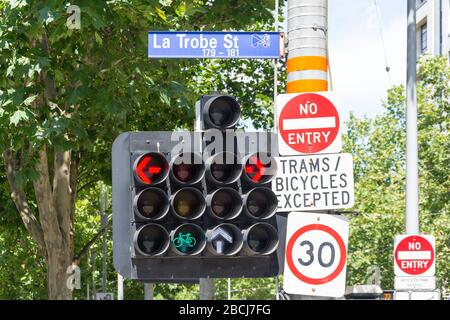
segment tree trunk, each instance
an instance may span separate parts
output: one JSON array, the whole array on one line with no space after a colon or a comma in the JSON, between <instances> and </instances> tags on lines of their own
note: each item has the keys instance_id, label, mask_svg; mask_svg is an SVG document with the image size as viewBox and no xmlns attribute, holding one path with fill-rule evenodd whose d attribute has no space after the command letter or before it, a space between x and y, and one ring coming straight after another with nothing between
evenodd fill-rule
<instances>
[{"instance_id":1,"label":"tree trunk","mask_svg":"<svg viewBox=\"0 0 450 320\"><path fill-rule=\"evenodd\" d=\"M70 274L67 273L67 269L72 263L71 254L68 249L61 248L64 250L51 250L48 256L47 263L47 273L48 295L49 300L71 300L73 292L68 285L68 281Z\"/></svg>"},{"instance_id":2,"label":"tree trunk","mask_svg":"<svg viewBox=\"0 0 450 320\"><path fill-rule=\"evenodd\" d=\"M72 292L67 285L67 280L70 275L66 273L69 266L71 266L73 253L72 236L71 204L70 187L68 185L70 181L70 152L54 151L55 157L54 183L52 188L50 181L48 158L47 150L44 146L39 152L38 161L36 167L38 174L38 178L34 183L34 188L39 212L40 222L43 230L47 254L47 276L49 299L72 299Z\"/></svg>"}]
</instances>

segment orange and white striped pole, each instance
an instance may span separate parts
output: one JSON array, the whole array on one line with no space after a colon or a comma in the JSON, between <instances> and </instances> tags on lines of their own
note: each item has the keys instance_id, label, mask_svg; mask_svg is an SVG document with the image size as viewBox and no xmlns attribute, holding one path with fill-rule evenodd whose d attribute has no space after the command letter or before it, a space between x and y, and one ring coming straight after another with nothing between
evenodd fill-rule
<instances>
[{"instance_id":1,"label":"orange and white striped pole","mask_svg":"<svg viewBox=\"0 0 450 320\"><path fill-rule=\"evenodd\" d=\"M319 92L328 91L328 6L328 0L288 0L288 51L287 70L288 74L287 93Z\"/></svg>"}]
</instances>

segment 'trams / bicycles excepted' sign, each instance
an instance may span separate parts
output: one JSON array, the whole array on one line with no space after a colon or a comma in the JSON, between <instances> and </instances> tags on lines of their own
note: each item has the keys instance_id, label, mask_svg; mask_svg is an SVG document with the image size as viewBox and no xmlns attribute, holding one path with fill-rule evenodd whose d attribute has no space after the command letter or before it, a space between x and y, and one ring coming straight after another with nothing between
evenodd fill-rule
<instances>
[{"instance_id":1,"label":"'trams / bicycles excepted' sign","mask_svg":"<svg viewBox=\"0 0 450 320\"><path fill-rule=\"evenodd\" d=\"M272 185L273 190L277 196L279 201L279 212L312 211L347 209L354 206L354 191L353 160L351 154L328 154L330 155L307 156L287 157L277 158L278 170L278 174Z\"/></svg>"}]
</instances>

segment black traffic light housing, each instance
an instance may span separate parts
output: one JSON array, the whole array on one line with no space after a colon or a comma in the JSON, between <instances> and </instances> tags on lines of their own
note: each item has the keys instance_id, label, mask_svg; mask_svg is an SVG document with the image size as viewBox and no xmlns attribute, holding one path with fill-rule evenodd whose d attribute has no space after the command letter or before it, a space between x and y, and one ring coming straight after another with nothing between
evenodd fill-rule
<instances>
[{"instance_id":1,"label":"black traffic light housing","mask_svg":"<svg viewBox=\"0 0 450 320\"><path fill-rule=\"evenodd\" d=\"M270 277L278 274L280 262L276 252L279 245L278 229L276 217L277 199L271 190L271 182L276 172L276 163L272 156L277 156L276 137L270 133L257 133L229 132L239 121L240 107L234 98L229 96L211 95L201 97L203 130L217 130L233 140L234 150L217 150L211 154L205 155L209 143L205 138L205 133L140 132L123 134L117 138L113 146L113 219L114 263L116 270L125 277L146 282L186 281L191 282L199 278L213 278ZM202 141L198 149L192 141ZM257 152L249 150L249 146L256 147ZM222 111L226 114L218 115Z\"/></svg>"},{"instance_id":2,"label":"black traffic light housing","mask_svg":"<svg viewBox=\"0 0 450 320\"><path fill-rule=\"evenodd\" d=\"M203 95L199 101L200 105L200 110L202 126L202 130L208 130L212 129L221 130L226 130L235 129L240 119L241 111L240 105L234 97L227 95L223 95L216 93L218 94Z\"/></svg>"}]
</instances>

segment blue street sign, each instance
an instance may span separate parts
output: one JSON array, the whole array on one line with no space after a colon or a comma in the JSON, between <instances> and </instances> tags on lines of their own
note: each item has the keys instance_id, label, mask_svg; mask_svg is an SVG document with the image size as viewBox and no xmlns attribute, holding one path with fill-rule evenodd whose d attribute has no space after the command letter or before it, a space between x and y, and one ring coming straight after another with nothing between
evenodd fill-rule
<instances>
[{"instance_id":1,"label":"blue street sign","mask_svg":"<svg viewBox=\"0 0 450 320\"><path fill-rule=\"evenodd\" d=\"M281 55L281 35L277 32L155 32L151 31L148 34L149 48L148 46L148 58L204 58L233 59L278 59Z\"/></svg>"}]
</instances>

